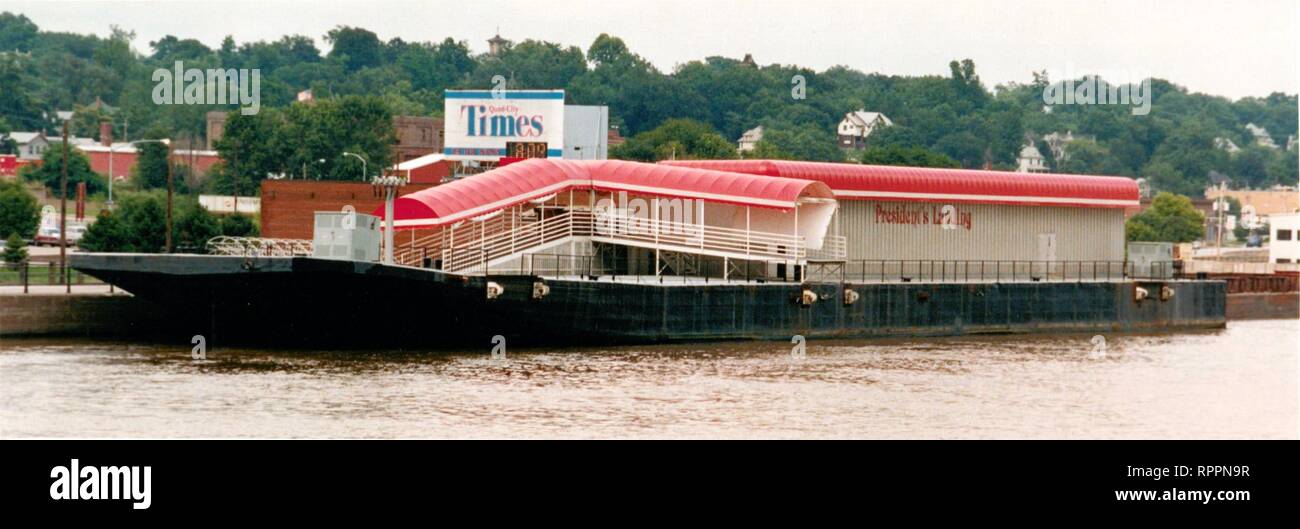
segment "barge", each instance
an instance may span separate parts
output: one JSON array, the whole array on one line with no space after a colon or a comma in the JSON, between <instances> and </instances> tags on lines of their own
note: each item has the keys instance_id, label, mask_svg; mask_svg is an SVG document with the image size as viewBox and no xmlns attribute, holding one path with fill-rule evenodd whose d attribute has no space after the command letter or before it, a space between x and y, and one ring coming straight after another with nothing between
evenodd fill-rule
<instances>
[{"instance_id":1,"label":"barge","mask_svg":"<svg viewBox=\"0 0 1300 529\"><path fill-rule=\"evenodd\" d=\"M1222 281L1177 279L1165 266L1136 267L1124 259L1123 208L1137 205L1136 184L1121 178L759 161L666 164L541 159L525 161L390 200L372 216L348 211L318 213L314 241L215 240L208 255L77 254L71 266L171 309L187 335L204 335L210 344L231 342L353 346L389 343L427 347L484 344L501 335L514 344L576 344L755 339L896 337L988 333L1167 331L1224 327L1226 290Z\"/></svg>"}]
</instances>

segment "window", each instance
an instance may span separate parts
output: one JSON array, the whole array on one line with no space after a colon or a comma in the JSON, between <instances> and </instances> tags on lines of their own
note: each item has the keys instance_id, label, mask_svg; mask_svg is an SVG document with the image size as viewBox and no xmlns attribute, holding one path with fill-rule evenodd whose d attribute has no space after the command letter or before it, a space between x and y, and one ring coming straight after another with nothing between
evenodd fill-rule
<instances>
[{"instance_id":1,"label":"window","mask_svg":"<svg viewBox=\"0 0 1300 529\"><path fill-rule=\"evenodd\" d=\"M1279 229L1275 231L1275 235L1274 239L1280 241L1288 241L1293 239L1292 234L1292 230L1284 229Z\"/></svg>"},{"instance_id":2,"label":"window","mask_svg":"<svg viewBox=\"0 0 1300 529\"><path fill-rule=\"evenodd\" d=\"M1292 260L1287 258L1277 258L1276 261L1277 264L1288 264L1292 262Z\"/></svg>"}]
</instances>

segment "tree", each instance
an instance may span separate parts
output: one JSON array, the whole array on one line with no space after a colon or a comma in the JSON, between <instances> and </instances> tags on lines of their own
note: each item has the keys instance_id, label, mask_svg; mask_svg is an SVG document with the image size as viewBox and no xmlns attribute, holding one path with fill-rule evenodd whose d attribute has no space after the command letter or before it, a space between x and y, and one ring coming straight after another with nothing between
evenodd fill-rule
<instances>
[{"instance_id":1,"label":"tree","mask_svg":"<svg viewBox=\"0 0 1300 529\"><path fill-rule=\"evenodd\" d=\"M1186 242L1201 239L1204 234L1204 215L1196 210L1188 197L1161 191L1153 200L1150 207L1129 219L1125 225L1126 237L1129 241Z\"/></svg>"},{"instance_id":2,"label":"tree","mask_svg":"<svg viewBox=\"0 0 1300 529\"><path fill-rule=\"evenodd\" d=\"M620 145L612 149L610 154L612 158L646 161L654 161L670 159L736 159L736 149L733 144L718 134L710 126L693 120L675 119L667 121L654 129L637 135Z\"/></svg>"},{"instance_id":3,"label":"tree","mask_svg":"<svg viewBox=\"0 0 1300 529\"><path fill-rule=\"evenodd\" d=\"M347 26L338 26L328 32L325 36L326 41L330 43L332 48L327 57L343 61L348 71L354 71L366 67L378 65L381 60L383 52L383 44L375 33L365 29Z\"/></svg>"},{"instance_id":4,"label":"tree","mask_svg":"<svg viewBox=\"0 0 1300 529\"><path fill-rule=\"evenodd\" d=\"M220 232L221 235L243 237L254 237L258 235L260 231L258 226L251 216L242 214L232 214L221 217L219 222Z\"/></svg>"},{"instance_id":5,"label":"tree","mask_svg":"<svg viewBox=\"0 0 1300 529\"><path fill-rule=\"evenodd\" d=\"M217 217L200 205L196 199L190 199L181 203L174 227L174 237L177 249L186 253L202 253L209 239L222 234Z\"/></svg>"},{"instance_id":6,"label":"tree","mask_svg":"<svg viewBox=\"0 0 1300 529\"><path fill-rule=\"evenodd\" d=\"M133 177L139 189L145 190L166 188L168 171L168 146L160 143L150 142L138 144L139 154L137 162L133 170Z\"/></svg>"},{"instance_id":7,"label":"tree","mask_svg":"<svg viewBox=\"0 0 1300 529\"><path fill-rule=\"evenodd\" d=\"M11 264L17 264L26 261L28 257L28 253L23 239L18 233L14 232L7 238L3 254L3 262Z\"/></svg>"},{"instance_id":8,"label":"tree","mask_svg":"<svg viewBox=\"0 0 1300 529\"><path fill-rule=\"evenodd\" d=\"M25 15L15 15L4 11L0 16L0 50L7 51L30 51L36 39L38 32L38 27Z\"/></svg>"},{"instance_id":9,"label":"tree","mask_svg":"<svg viewBox=\"0 0 1300 529\"><path fill-rule=\"evenodd\" d=\"M0 116L0 154L16 154L16 143L11 139L8 136L12 129L4 118Z\"/></svg>"},{"instance_id":10,"label":"tree","mask_svg":"<svg viewBox=\"0 0 1300 529\"><path fill-rule=\"evenodd\" d=\"M1064 160L1057 162L1055 170L1063 173L1089 175L1118 175L1126 172L1107 148L1095 141L1088 139L1079 139L1065 145L1064 150L1066 156Z\"/></svg>"},{"instance_id":11,"label":"tree","mask_svg":"<svg viewBox=\"0 0 1300 529\"><path fill-rule=\"evenodd\" d=\"M960 168L961 164L949 157L942 154L933 152L919 146L904 147L897 145L890 145L883 147L873 146L865 150L860 157L860 161L865 164L899 166L951 168Z\"/></svg>"},{"instance_id":12,"label":"tree","mask_svg":"<svg viewBox=\"0 0 1300 529\"><path fill-rule=\"evenodd\" d=\"M0 180L0 233L16 233L21 237L32 238L39 223L39 205L36 199L25 187L21 182Z\"/></svg>"},{"instance_id":13,"label":"tree","mask_svg":"<svg viewBox=\"0 0 1300 529\"><path fill-rule=\"evenodd\" d=\"M81 249L93 252L128 252L134 250L129 245L128 237L125 232L126 228L121 221L119 216L106 208L101 210L95 222L90 224L78 244Z\"/></svg>"},{"instance_id":14,"label":"tree","mask_svg":"<svg viewBox=\"0 0 1300 529\"><path fill-rule=\"evenodd\" d=\"M810 124L796 125L775 124L764 129L764 135L762 143L769 143L780 152L789 154L788 158L797 160L816 161L844 161L845 153L838 147L835 136L828 130Z\"/></svg>"},{"instance_id":15,"label":"tree","mask_svg":"<svg viewBox=\"0 0 1300 529\"><path fill-rule=\"evenodd\" d=\"M52 144L48 150L42 155L42 163L38 168L32 169L25 173L25 178L42 182L54 197L61 197L61 184L63 161L63 147L59 144ZM67 154L68 165L67 178L67 187L70 197L75 191L78 183L86 182L87 193L92 194L103 190L106 184L102 177L91 170L89 160L79 149L69 148Z\"/></svg>"},{"instance_id":16,"label":"tree","mask_svg":"<svg viewBox=\"0 0 1300 529\"><path fill-rule=\"evenodd\" d=\"M91 224L79 244L85 250L100 252L126 252L157 253L165 250L166 227L164 199L157 193L132 193L123 195L116 211L101 210L96 222Z\"/></svg>"}]
</instances>

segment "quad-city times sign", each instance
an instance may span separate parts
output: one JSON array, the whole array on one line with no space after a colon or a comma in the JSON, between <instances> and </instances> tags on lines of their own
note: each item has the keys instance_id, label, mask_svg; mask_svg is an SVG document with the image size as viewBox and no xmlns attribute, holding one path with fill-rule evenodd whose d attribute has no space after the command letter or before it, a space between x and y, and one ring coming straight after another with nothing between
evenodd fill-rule
<instances>
[{"instance_id":1,"label":"quad-city times sign","mask_svg":"<svg viewBox=\"0 0 1300 529\"><path fill-rule=\"evenodd\" d=\"M502 90L445 90L445 141L444 154L451 160L495 161L503 157L535 158L562 157L564 152L564 90Z\"/></svg>"}]
</instances>

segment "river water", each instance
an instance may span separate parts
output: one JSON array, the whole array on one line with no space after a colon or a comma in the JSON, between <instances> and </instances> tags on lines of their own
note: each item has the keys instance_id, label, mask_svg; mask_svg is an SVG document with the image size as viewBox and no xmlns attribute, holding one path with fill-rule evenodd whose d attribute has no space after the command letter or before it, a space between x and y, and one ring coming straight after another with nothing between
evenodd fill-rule
<instances>
[{"instance_id":1,"label":"river water","mask_svg":"<svg viewBox=\"0 0 1300 529\"><path fill-rule=\"evenodd\" d=\"M1103 350L1092 335L1002 336L869 341L810 341L802 357L781 341L602 348L505 350L504 359L492 359L488 343L479 351L449 352L398 351L328 352L214 349L202 360L191 359L191 346L92 341L0 340L0 437L337 438L1290 438L1299 436L1300 320L1231 322L1226 330L1166 335L1107 334Z\"/></svg>"}]
</instances>

